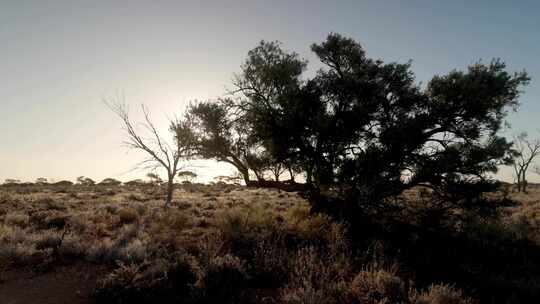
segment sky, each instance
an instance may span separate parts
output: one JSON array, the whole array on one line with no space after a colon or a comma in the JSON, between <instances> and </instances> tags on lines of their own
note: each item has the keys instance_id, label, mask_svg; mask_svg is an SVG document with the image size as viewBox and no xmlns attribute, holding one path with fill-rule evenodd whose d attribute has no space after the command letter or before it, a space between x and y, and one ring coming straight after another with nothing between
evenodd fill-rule
<instances>
[{"instance_id":1,"label":"sky","mask_svg":"<svg viewBox=\"0 0 540 304\"><path fill-rule=\"evenodd\" d=\"M0 0L0 181L10 177L30 182L41 176L54 180L73 179L82 175L98 180L108 177L127 180L144 176L147 172L132 169L145 155L122 146L125 135L117 118L103 103L103 99L123 95L135 120L140 119L139 105L143 103L149 107L152 117L162 132L167 133L167 119L179 115L190 100L205 100L223 95L248 52L261 40L280 40L286 49L295 51L310 61L309 74L319 67L309 48L311 44L323 41L329 32L336 32L360 41L370 57L401 62L411 61L418 82L426 83L434 74L444 74L454 69L463 69L479 60L487 61L499 57L514 71L527 70L532 79L521 98L521 109L508 117L512 128L504 131L508 136L523 131L539 138L540 96L540 1L442 1L432 0L388 1L384 0L362 1L243 0L233 1L84 1ZM233 172L232 168L209 161L195 164L195 170L203 180ZM512 180L510 168L502 168L499 177L505 180ZM540 181L540 176L531 174L530 181Z\"/></svg>"}]
</instances>

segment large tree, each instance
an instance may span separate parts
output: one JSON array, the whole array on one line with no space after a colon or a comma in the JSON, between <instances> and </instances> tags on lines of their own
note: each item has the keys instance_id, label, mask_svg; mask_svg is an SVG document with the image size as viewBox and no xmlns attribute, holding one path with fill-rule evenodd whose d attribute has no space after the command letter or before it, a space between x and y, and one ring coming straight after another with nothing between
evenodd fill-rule
<instances>
[{"instance_id":1,"label":"large tree","mask_svg":"<svg viewBox=\"0 0 540 304\"><path fill-rule=\"evenodd\" d=\"M417 84L409 63L388 63L367 57L363 48L354 40L332 33L323 43L313 45L312 49L320 60L323 66L312 79L300 80L306 63L294 53L289 53L281 49L279 44L263 42L249 53L236 86L243 96L234 103L236 109L244 113L253 129L253 135L276 159L294 161L303 168L315 194L328 189L336 189L342 199L356 201L361 207L373 204L381 205L387 197L401 193L405 189L420 185L434 189L442 202L451 202L450 206L471 207L480 202L478 193L492 189L495 183L487 176L509 160L511 144L499 135L507 112L517 107L520 88L530 80L525 72L509 74L504 63L495 59L487 64L477 63L469 67L467 71L453 71L445 75L433 77L424 89Z\"/></svg>"}]
</instances>

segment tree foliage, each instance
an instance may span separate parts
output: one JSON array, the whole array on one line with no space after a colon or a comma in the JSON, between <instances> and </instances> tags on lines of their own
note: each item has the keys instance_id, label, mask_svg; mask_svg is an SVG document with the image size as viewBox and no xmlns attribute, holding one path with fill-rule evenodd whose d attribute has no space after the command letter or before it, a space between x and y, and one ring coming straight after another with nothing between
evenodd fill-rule
<instances>
[{"instance_id":1,"label":"tree foliage","mask_svg":"<svg viewBox=\"0 0 540 304\"><path fill-rule=\"evenodd\" d=\"M84 186L91 186L96 184L95 181L90 178L83 176L79 176L77 179L77 183Z\"/></svg>"},{"instance_id":2,"label":"tree foliage","mask_svg":"<svg viewBox=\"0 0 540 304\"><path fill-rule=\"evenodd\" d=\"M361 206L383 203L384 199L411 187L421 185L435 190L442 200L458 204L473 205L480 202L477 194L492 189L494 183L489 177L489 173L496 172L498 165L509 163L511 144L498 134L508 111L517 108L521 87L530 81L525 72L509 73L502 61L494 60L487 64L479 62L462 71L455 70L445 75L434 76L424 88L417 84L410 63L385 63L381 60L368 58L363 48L356 41L331 33L323 43L312 45L312 51L317 55L323 66L312 79L301 79L306 63L297 54L284 51L274 42L263 42L248 54L248 58L235 82L241 97L231 100L230 107L248 122L254 141L262 145L276 160L292 162L302 167L316 194L328 189L337 189L341 198L355 201Z\"/></svg>"},{"instance_id":3,"label":"tree foliage","mask_svg":"<svg viewBox=\"0 0 540 304\"><path fill-rule=\"evenodd\" d=\"M250 126L244 117L238 115L230 105L232 100L223 99L216 102L208 101L191 104L188 110L187 116L189 120L193 122L193 128L196 140L196 150L198 155L202 158L215 160L228 163L234 166L242 176L246 184L250 184L250 170L254 173L259 180L264 178L261 172L262 164L259 155L262 147L254 140Z\"/></svg>"},{"instance_id":4,"label":"tree foliage","mask_svg":"<svg viewBox=\"0 0 540 304\"><path fill-rule=\"evenodd\" d=\"M104 178L99 184L99 185L106 186L118 186L122 184L122 182L116 179L112 178Z\"/></svg>"},{"instance_id":5,"label":"tree foliage","mask_svg":"<svg viewBox=\"0 0 540 304\"><path fill-rule=\"evenodd\" d=\"M191 171L185 170L183 171L179 171L177 174L178 177L184 182L189 182L189 183L193 182L194 179L197 178L197 174Z\"/></svg>"},{"instance_id":6,"label":"tree foliage","mask_svg":"<svg viewBox=\"0 0 540 304\"><path fill-rule=\"evenodd\" d=\"M39 177L41 178L37 178L35 182L35 184L40 185L44 185L48 184L48 182L47 178Z\"/></svg>"}]
</instances>

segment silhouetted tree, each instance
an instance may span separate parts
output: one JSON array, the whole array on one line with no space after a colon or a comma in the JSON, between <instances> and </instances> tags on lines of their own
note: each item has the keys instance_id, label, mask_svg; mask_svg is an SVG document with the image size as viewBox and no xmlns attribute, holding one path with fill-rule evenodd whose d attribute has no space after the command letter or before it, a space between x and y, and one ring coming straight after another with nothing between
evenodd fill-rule
<instances>
[{"instance_id":1,"label":"silhouetted tree","mask_svg":"<svg viewBox=\"0 0 540 304\"><path fill-rule=\"evenodd\" d=\"M116 179L112 178L106 178L100 182L99 185L106 186L118 186L122 184L122 182Z\"/></svg>"},{"instance_id":2,"label":"silhouetted tree","mask_svg":"<svg viewBox=\"0 0 540 304\"><path fill-rule=\"evenodd\" d=\"M150 172L146 176L150 179L150 183L155 184L153 185L158 185L162 183L163 182L161 178L158 174Z\"/></svg>"},{"instance_id":3,"label":"silhouetted tree","mask_svg":"<svg viewBox=\"0 0 540 304\"><path fill-rule=\"evenodd\" d=\"M540 139L529 139L527 133L524 132L514 137L514 146L515 152L513 166L516 179L517 188L518 192L526 192L527 185L527 181L526 176L530 166L534 161L540 154Z\"/></svg>"},{"instance_id":4,"label":"silhouetted tree","mask_svg":"<svg viewBox=\"0 0 540 304\"><path fill-rule=\"evenodd\" d=\"M141 186L145 185L145 182L141 179L134 179L136 180L132 180L124 183L124 185L131 187L137 186Z\"/></svg>"},{"instance_id":5,"label":"silhouetted tree","mask_svg":"<svg viewBox=\"0 0 540 304\"><path fill-rule=\"evenodd\" d=\"M37 178L35 182L35 184L40 185L44 185L48 184L48 182L47 178Z\"/></svg>"},{"instance_id":6,"label":"silhouetted tree","mask_svg":"<svg viewBox=\"0 0 540 304\"><path fill-rule=\"evenodd\" d=\"M84 186L91 186L95 185L95 181L90 178L83 176L79 176L77 179L77 183Z\"/></svg>"},{"instance_id":7,"label":"silhouetted tree","mask_svg":"<svg viewBox=\"0 0 540 304\"><path fill-rule=\"evenodd\" d=\"M57 182L52 183L53 186L62 187L66 187L73 186L73 182L66 180L62 180Z\"/></svg>"},{"instance_id":8,"label":"silhouetted tree","mask_svg":"<svg viewBox=\"0 0 540 304\"><path fill-rule=\"evenodd\" d=\"M17 179L8 179L10 178L6 179L5 180L4 184L7 185L12 185L21 184L21 181Z\"/></svg>"},{"instance_id":9,"label":"silhouetted tree","mask_svg":"<svg viewBox=\"0 0 540 304\"><path fill-rule=\"evenodd\" d=\"M246 185L250 185L250 170L254 173L258 180L264 179L262 172L262 164L259 156L262 150L262 146L251 136L252 132L250 126L245 118L238 114L234 108L230 107L230 101L225 99L214 102L201 102L190 105L187 114L188 119L193 122L193 129L195 133L197 141L196 150L198 155L205 159L213 159L233 165L242 176Z\"/></svg>"},{"instance_id":10,"label":"silhouetted tree","mask_svg":"<svg viewBox=\"0 0 540 304\"><path fill-rule=\"evenodd\" d=\"M139 165L144 167L153 169L162 168L166 170L167 174L167 186L165 208L171 203L174 187L174 179L178 171L184 167L180 162L190 158L193 154L195 139L192 129L191 123L188 119L182 120L177 119L170 121L169 130L172 134L173 139L173 143L169 144L159 133L150 118L149 113L146 107L142 106L142 110L146 121L142 124L152 137L151 139L146 139L138 132L130 118L126 105L118 102L106 102L106 103L113 112L118 115L122 122L127 135L126 145L131 148L144 151L149 157Z\"/></svg>"},{"instance_id":11,"label":"silhouetted tree","mask_svg":"<svg viewBox=\"0 0 540 304\"><path fill-rule=\"evenodd\" d=\"M498 134L508 110L517 108L521 86L530 80L525 72L509 74L503 62L495 60L488 64L477 63L469 67L467 71L453 71L446 75L433 77L424 90L416 84L409 64L387 63L366 57L364 49L354 40L332 33L324 43L312 45L312 49L324 66L314 78L304 81L300 79L306 63L295 54L283 51L277 43L263 42L249 53L241 75L236 82L237 89L246 97L233 100L232 107L243 113L254 131L252 135L279 161L291 160L304 169L307 181L312 186L313 202L327 189L335 189L341 199L357 202L359 207L374 206L384 207L385 198L401 193L405 189L420 185L433 189L441 201L450 202L448 206L473 207L483 204L478 193L493 190L496 184L487 175L497 170L498 165L509 163L511 144Z\"/></svg>"},{"instance_id":12,"label":"silhouetted tree","mask_svg":"<svg viewBox=\"0 0 540 304\"><path fill-rule=\"evenodd\" d=\"M197 174L191 171L184 170L186 171L182 171L178 172L177 176L184 182L188 182L191 183L197 176Z\"/></svg>"},{"instance_id":13,"label":"silhouetted tree","mask_svg":"<svg viewBox=\"0 0 540 304\"><path fill-rule=\"evenodd\" d=\"M258 181L264 181L264 171L268 164L265 158L266 145L254 128L261 127L252 115L252 107L260 106L265 107L265 115L272 114L267 111L288 111L289 109L279 107L277 100L292 90L296 90L301 82L299 77L305 68L306 62L299 59L295 53L290 54L282 51L278 42L263 42L259 46L248 53L248 57L242 66L242 72L234 77L234 89L230 93L236 97L222 99L218 102L203 102L191 106L189 112L195 119L195 125L200 139L199 150L202 157L211 158L229 163L236 167L247 185L250 185L250 171L254 173ZM281 160L272 163L277 165Z\"/></svg>"}]
</instances>

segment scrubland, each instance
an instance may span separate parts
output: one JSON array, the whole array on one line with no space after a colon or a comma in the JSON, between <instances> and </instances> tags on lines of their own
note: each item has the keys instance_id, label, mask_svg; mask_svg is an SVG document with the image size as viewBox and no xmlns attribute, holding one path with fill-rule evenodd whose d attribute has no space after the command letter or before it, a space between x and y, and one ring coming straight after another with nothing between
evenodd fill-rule
<instances>
[{"instance_id":1,"label":"scrubland","mask_svg":"<svg viewBox=\"0 0 540 304\"><path fill-rule=\"evenodd\" d=\"M434 227L427 224L425 193L411 190L404 198L409 204L391 216L359 217L356 224L340 222L327 215L311 212L309 204L299 193L228 185L208 185L188 184L176 186L172 206L163 208L163 191L158 187L42 186L2 187L0 194L0 303L322 303L435 303L537 303L540 298L540 187L531 186L528 195L502 191L496 195L509 197L509 203L490 216L461 216L459 221Z\"/></svg>"}]
</instances>

